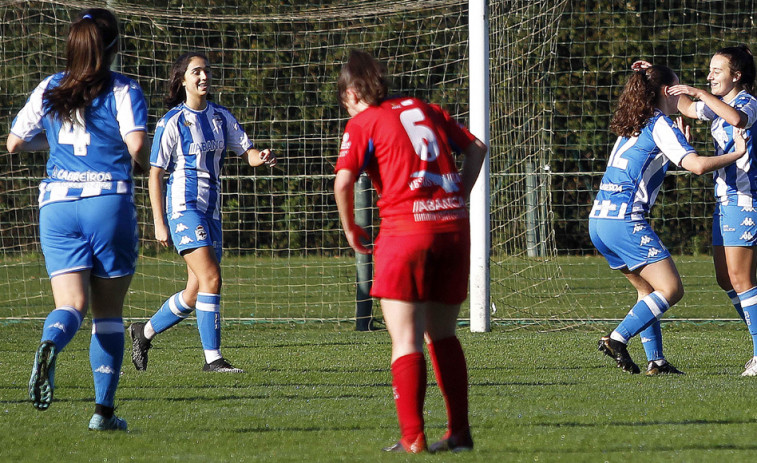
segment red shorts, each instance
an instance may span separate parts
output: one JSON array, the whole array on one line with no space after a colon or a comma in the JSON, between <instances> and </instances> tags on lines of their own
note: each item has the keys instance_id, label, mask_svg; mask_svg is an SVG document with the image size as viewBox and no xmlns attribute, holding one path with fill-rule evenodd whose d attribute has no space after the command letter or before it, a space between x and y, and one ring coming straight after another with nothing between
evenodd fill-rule
<instances>
[{"instance_id":1,"label":"red shorts","mask_svg":"<svg viewBox=\"0 0 757 463\"><path fill-rule=\"evenodd\" d=\"M470 246L469 229L459 232L452 232L432 234L418 234L398 236L378 236L374 248L374 280L370 296L410 302L436 302L453 305L460 304L467 298L470 263Z\"/></svg>"}]
</instances>

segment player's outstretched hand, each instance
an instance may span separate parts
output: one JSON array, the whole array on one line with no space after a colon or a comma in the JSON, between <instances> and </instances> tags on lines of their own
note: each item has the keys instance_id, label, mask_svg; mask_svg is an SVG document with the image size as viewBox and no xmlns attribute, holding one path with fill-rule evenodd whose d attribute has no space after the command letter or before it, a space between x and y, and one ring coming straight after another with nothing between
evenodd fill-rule
<instances>
[{"instance_id":1,"label":"player's outstretched hand","mask_svg":"<svg viewBox=\"0 0 757 463\"><path fill-rule=\"evenodd\" d=\"M695 98L700 98L700 93L701 95L702 90L697 88L686 85L682 85L677 85L671 86L667 88L668 94L673 95L686 95Z\"/></svg>"},{"instance_id":2,"label":"player's outstretched hand","mask_svg":"<svg viewBox=\"0 0 757 463\"><path fill-rule=\"evenodd\" d=\"M676 119L675 123L676 125L681 131L684 135L687 141L687 142L691 142L691 138L690 127L689 125L685 123L683 117L679 116Z\"/></svg>"},{"instance_id":3,"label":"player's outstretched hand","mask_svg":"<svg viewBox=\"0 0 757 463\"><path fill-rule=\"evenodd\" d=\"M649 62L644 60L638 60L633 63L631 67L632 71L638 71L649 68L653 65Z\"/></svg>"},{"instance_id":4,"label":"player's outstretched hand","mask_svg":"<svg viewBox=\"0 0 757 463\"><path fill-rule=\"evenodd\" d=\"M370 254L372 253L371 249L367 248L363 243L363 241L370 242L370 237L364 229L358 225L354 225L351 229L345 231L345 235L348 241L348 243L357 253L364 254Z\"/></svg>"},{"instance_id":5,"label":"player's outstretched hand","mask_svg":"<svg viewBox=\"0 0 757 463\"><path fill-rule=\"evenodd\" d=\"M277 163L277 159L272 150L268 149L266 149L260 152L260 158L263 162L265 164L270 167L274 167Z\"/></svg>"}]
</instances>

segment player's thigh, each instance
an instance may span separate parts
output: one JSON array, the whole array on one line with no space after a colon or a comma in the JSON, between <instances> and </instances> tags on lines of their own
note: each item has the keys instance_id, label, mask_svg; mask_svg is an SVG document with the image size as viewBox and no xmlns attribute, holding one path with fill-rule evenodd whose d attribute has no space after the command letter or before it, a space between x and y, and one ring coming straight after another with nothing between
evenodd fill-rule
<instances>
[{"instance_id":1,"label":"player's thigh","mask_svg":"<svg viewBox=\"0 0 757 463\"><path fill-rule=\"evenodd\" d=\"M117 278L135 274L139 241L136 209L132 195L114 194L82 199L78 201L79 205L79 213L82 231L89 241L93 256L92 276L102 278Z\"/></svg>"},{"instance_id":2,"label":"player's thigh","mask_svg":"<svg viewBox=\"0 0 757 463\"><path fill-rule=\"evenodd\" d=\"M89 295L90 269L85 270L59 274L52 277L50 281L55 305L55 307L60 307L67 306L72 307L85 316L89 303Z\"/></svg>"},{"instance_id":3,"label":"player's thigh","mask_svg":"<svg viewBox=\"0 0 757 463\"><path fill-rule=\"evenodd\" d=\"M626 268L619 269L637 291L637 301L642 299L655 290L646 280L644 280L641 276L634 272L629 270Z\"/></svg>"},{"instance_id":4,"label":"player's thigh","mask_svg":"<svg viewBox=\"0 0 757 463\"><path fill-rule=\"evenodd\" d=\"M459 304L452 305L432 302L428 302L425 309L426 330L427 342L434 342L454 336L455 336L460 308Z\"/></svg>"},{"instance_id":5,"label":"player's thigh","mask_svg":"<svg viewBox=\"0 0 757 463\"><path fill-rule=\"evenodd\" d=\"M382 314L392 341L392 362L402 356L421 351L423 347L423 343L425 327L425 309L423 303L405 301L382 298L381 303Z\"/></svg>"},{"instance_id":6,"label":"player's thigh","mask_svg":"<svg viewBox=\"0 0 757 463\"><path fill-rule=\"evenodd\" d=\"M729 281L735 290L740 293L748 290L757 285L755 274L756 256L754 246L723 246Z\"/></svg>"},{"instance_id":7,"label":"player's thigh","mask_svg":"<svg viewBox=\"0 0 757 463\"><path fill-rule=\"evenodd\" d=\"M636 273L653 287L655 291L661 292L671 306L679 301L683 295L683 287L680 276L674 263L671 257L649 264L637 270Z\"/></svg>"}]
</instances>

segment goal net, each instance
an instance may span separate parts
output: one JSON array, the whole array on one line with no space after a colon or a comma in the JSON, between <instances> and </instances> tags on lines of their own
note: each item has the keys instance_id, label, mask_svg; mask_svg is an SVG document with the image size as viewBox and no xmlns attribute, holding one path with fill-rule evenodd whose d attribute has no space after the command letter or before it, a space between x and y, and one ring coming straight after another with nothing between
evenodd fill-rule
<instances>
[{"instance_id":1,"label":"goal net","mask_svg":"<svg viewBox=\"0 0 757 463\"><path fill-rule=\"evenodd\" d=\"M122 35L118 70L140 82L148 100L150 133L166 110L161 104L170 65L180 53L198 50L207 54L213 68L213 99L233 112L258 147L273 147L279 159L278 169L251 168L234 159L226 160L223 184L223 317L251 322L346 321L355 318L355 257L342 235L333 196L333 169L347 113L336 103L335 82L340 67L353 47L367 50L387 64L395 93L412 94L441 105L463 123L468 123L468 4L458 0L409 0L277 2L259 1L156 1L148 3L113 1L6 1L0 3L0 94L4 102L0 111L0 126L7 128L33 88L46 76L65 67L65 37L72 17L83 8L95 6L112 9L120 20ZM511 323L548 323L556 319L574 320L585 317L585 312L569 300L557 253L552 208L553 105L550 84L560 23L569 1L489 1L491 58L491 287L493 320ZM40 248L37 226L36 188L44 173L46 153L3 154L0 164L0 317L43 318L53 305ZM152 314L166 298L183 288L186 280L186 264L173 252L161 250L154 241L146 178L136 179L136 193L142 241L138 268L127 299L126 318L143 318Z\"/></svg>"}]
</instances>

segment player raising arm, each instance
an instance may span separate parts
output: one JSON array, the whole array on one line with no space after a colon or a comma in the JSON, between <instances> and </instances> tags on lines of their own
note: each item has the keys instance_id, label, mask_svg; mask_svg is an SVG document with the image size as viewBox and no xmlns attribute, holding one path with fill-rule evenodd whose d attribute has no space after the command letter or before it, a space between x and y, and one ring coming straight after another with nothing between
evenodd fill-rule
<instances>
[{"instance_id":1,"label":"player raising arm","mask_svg":"<svg viewBox=\"0 0 757 463\"><path fill-rule=\"evenodd\" d=\"M187 53L179 57L172 66L165 103L171 109L159 122L155 133L150 161L149 191L157 240L165 247L172 242L187 264L188 277L185 289L168 298L147 323L133 323L129 328L132 339L132 360L137 370L146 370L148 360L148 351L155 336L180 322L197 309L198 328L204 353L204 371L240 373L244 371L231 365L220 353L221 327L220 323L222 238L221 219L221 187L220 174L228 150L241 157L251 166L276 165L276 158L270 150L258 151L235 118L226 108L209 101L211 86L211 69L207 58L202 53ZM164 175L170 173L167 187L164 191Z\"/></svg>"},{"instance_id":2,"label":"player raising arm","mask_svg":"<svg viewBox=\"0 0 757 463\"><path fill-rule=\"evenodd\" d=\"M146 171L149 146L146 137L147 108L142 91L136 82L109 69L119 49L117 19L106 9L89 9L83 11L71 25L66 46L67 58L65 71L46 78L36 89L13 122L6 146L10 152L50 149L46 178L40 184L40 239L56 308L46 317L29 384L29 394L35 408L45 410L52 404L56 359L78 330L90 304L92 308L92 334L89 355L94 378L95 412L88 425L91 430L127 430L127 422L114 415L114 401L120 375L124 348L123 301L136 268L138 241L136 208L133 200L132 163Z\"/></svg>"},{"instance_id":3,"label":"player raising arm","mask_svg":"<svg viewBox=\"0 0 757 463\"><path fill-rule=\"evenodd\" d=\"M670 161L696 174L710 172L735 162L746 153L746 142L741 136L735 137L736 143L732 151L721 156L704 157L697 154L681 130L683 121L679 118L678 127L668 116L676 111L679 97L669 90L680 82L675 73L666 66L650 66L636 69L625 86L609 128L619 135L612 151L589 217L589 231L592 242L608 261L610 268L620 270L637 291L637 302L621 323L607 336L602 337L599 342L599 350L614 358L618 367L631 373L641 372L627 351L628 340L640 333L648 362L646 375L682 373L670 364L663 355L660 316L683 297L683 286L675 265L669 253L645 218L656 199Z\"/></svg>"},{"instance_id":4,"label":"player raising arm","mask_svg":"<svg viewBox=\"0 0 757 463\"><path fill-rule=\"evenodd\" d=\"M364 230L354 223L353 185L362 172L367 172L380 196L378 202L381 224L374 248L375 272L371 295L381 299L381 307L392 342L391 366L392 384L401 433L400 441L385 451L418 453L426 449L423 414L426 385L426 364L423 352L424 336L447 410L448 427L442 439L428 447L431 452L471 450L473 445L468 418L468 382L465 356L455 332L460 305L467 297L470 238L466 201L486 155L487 147L439 107L411 97L388 98L384 67L369 54L353 50L338 77L339 100L351 117L346 126L336 167L335 196L342 224L349 244L357 253L371 252L360 240L369 238ZM458 174L452 154L453 150L464 153L463 172Z\"/></svg>"},{"instance_id":5,"label":"player raising arm","mask_svg":"<svg viewBox=\"0 0 757 463\"><path fill-rule=\"evenodd\" d=\"M671 89L671 93L685 95L679 99L678 108L685 116L711 122L711 131L716 155L722 155L733 148L736 128L745 130L748 135L747 154L738 162L714 171L716 207L713 217L713 258L718 284L727 293L738 313L746 323L753 342L753 355L746 365L742 376L757 376L757 210L757 151L754 144L755 126L757 119L757 100L754 96L755 72L755 61L750 51L745 45L720 49L711 59L708 77L711 93L688 86L676 86Z\"/></svg>"}]
</instances>

